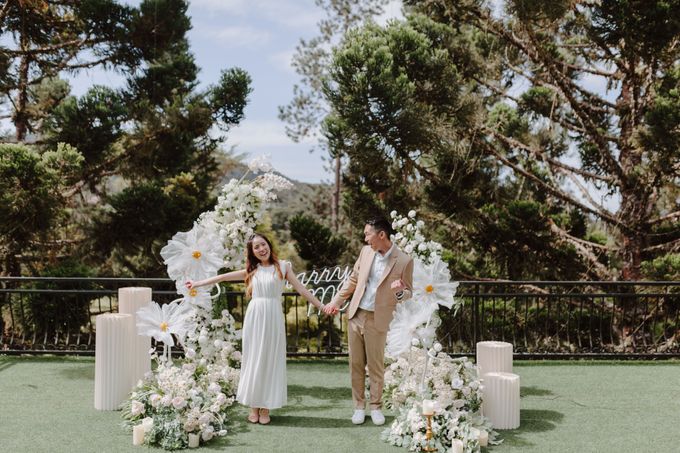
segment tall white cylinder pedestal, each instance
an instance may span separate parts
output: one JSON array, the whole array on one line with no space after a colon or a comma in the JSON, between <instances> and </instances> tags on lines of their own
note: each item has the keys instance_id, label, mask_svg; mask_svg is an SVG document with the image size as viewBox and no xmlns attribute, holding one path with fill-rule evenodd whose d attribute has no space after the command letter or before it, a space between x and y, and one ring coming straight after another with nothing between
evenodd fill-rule
<instances>
[{"instance_id":1,"label":"tall white cylinder pedestal","mask_svg":"<svg viewBox=\"0 0 680 453\"><path fill-rule=\"evenodd\" d=\"M484 394L482 409L484 416L488 417L492 424L494 429L517 429L520 425L520 379L518 375L510 373L496 372L490 372L485 374L483 378Z\"/></svg>"},{"instance_id":2,"label":"tall white cylinder pedestal","mask_svg":"<svg viewBox=\"0 0 680 453\"><path fill-rule=\"evenodd\" d=\"M479 376L483 378L485 373L492 372L499 372L512 373L513 347L511 343L496 341L483 341L476 344L476 362L478 369Z\"/></svg>"},{"instance_id":3,"label":"tall white cylinder pedestal","mask_svg":"<svg viewBox=\"0 0 680 453\"><path fill-rule=\"evenodd\" d=\"M134 331L130 342L129 357L131 372L130 378L132 386L148 372L151 370L151 362L149 354L149 350L151 347L151 338L147 336L138 335L136 327L136 314L139 309L150 304L152 300L152 292L151 288L145 287L127 287L118 289L119 313L131 315L133 320L133 327Z\"/></svg>"},{"instance_id":4,"label":"tall white cylinder pedestal","mask_svg":"<svg viewBox=\"0 0 680 453\"><path fill-rule=\"evenodd\" d=\"M134 330L132 315L108 313L96 316L95 380L94 407L98 410L117 410L122 402L126 399L131 389L131 372L128 357L131 340Z\"/></svg>"}]
</instances>

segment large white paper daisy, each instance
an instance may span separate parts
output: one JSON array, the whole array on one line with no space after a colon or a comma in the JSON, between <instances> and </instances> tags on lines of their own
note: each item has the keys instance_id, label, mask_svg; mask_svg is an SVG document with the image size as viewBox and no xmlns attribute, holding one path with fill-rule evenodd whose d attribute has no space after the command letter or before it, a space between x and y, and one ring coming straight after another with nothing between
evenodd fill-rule
<instances>
[{"instance_id":1,"label":"large white paper daisy","mask_svg":"<svg viewBox=\"0 0 680 453\"><path fill-rule=\"evenodd\" d=\"M419 331L428 320L437 306L436 304L427 304L411 299L397 305L394 315L389 327L386 344L386 352L388 356L395 358L405 352L408 352L414 338L420 339Z\"/></svg>"},{"instance_id":2,"label":"large white paper daisy","mask_svg":"<svg viewBox=\"0 0 680 453\"><path fill-rule=\"evenodd\" d=\"M174 346L174 340L172 334L176 335L181 339L186 335L187 327L187 318L191 311L191 306L185 303L179 304L174 302L160 306L157 303L153 302L137 311L137 327L139 334L153 337L157 341L162 342L167 346Z\"/></svg>"},{"instance_id":3,"label":"large white paper daisy","mask_svg":"<svg viewBox=\"0 0 680 453\"><path fill-rule=\"evenodd\" d=\"M414 259L413 294L413 299L430 304L445 306L450 309L454 302L454 296L459 283L450 281L450 275L447 264L441 261L440 257L436 257L431 264L427 265L418 259Z\"/></svg>"},{"instance_id":4,"label":"large white paper daisy","mask_svg":"<svg viewBox=\"0 0 680 453\"><path fill-rule=\"evenodd\" d=\"M200 280L213 276L224 264L225 251L219 238L200 225L195 224L190 231L177 233L160 252L167 267L168 275L174 280L185 279Z\"/></svg>"},{"instance_id":5,"label":"large white paper daisy","mask_svg":"<svg viewBox=\"0 0 680 453\"><path fill-rule=\"evenodd\" d=\"M210 311L212 310L212 300L211 300L209 287L195 287L190 289L186 288L184 281L181 280L176 283L178 293L182 295L184 299L184 303Z\"/></svg>"}]
</instances>

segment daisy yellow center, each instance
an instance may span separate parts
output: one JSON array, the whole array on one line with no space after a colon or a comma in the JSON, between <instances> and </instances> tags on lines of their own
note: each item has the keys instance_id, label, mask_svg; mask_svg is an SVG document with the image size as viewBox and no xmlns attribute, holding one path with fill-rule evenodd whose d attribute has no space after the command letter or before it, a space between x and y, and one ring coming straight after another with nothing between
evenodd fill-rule
<instances>
[{"instance_id":1,"label":"daisy yellow center","mask_svg":"<svg viewBox=\"0 0 680 453\"><path fill-rule=\"evenodd\" d=\"M160 330L163 332L166 332L168 328L168 324L165 322L161 322L160 326Z\"/></svg>"},{"instance_id":2,"label":"daisy yellow center","mask_svg":"<svg viewBox=\"0 0 680 453\"><path fill-rule=\"evenodd\" d=\"M200 251L197 250L192 253L192 257L195 259L199 259L201 256L202 255Z\"/></svg>"},{"instance_id":3,"label":"daisy yellow center","mask_svg":"<svg viewBox=\"0 0 680 453\"><path fill-rule=\"evenodd\" d=\"M430 284L425 287L425 291L428 293L432 293L434 289L433 285Z\"/></svg>"},{"instance_id":4,"label":"daisy yellow center","mask_svg":"<svg viewBox=\"0 0 680 453\"><path fill-rule=\"evenodd\" d=\"M196 297L197 293L197 290L193 288L192 288L189 293L190 296L192 297Z\"/></svg>"}]
</instances>

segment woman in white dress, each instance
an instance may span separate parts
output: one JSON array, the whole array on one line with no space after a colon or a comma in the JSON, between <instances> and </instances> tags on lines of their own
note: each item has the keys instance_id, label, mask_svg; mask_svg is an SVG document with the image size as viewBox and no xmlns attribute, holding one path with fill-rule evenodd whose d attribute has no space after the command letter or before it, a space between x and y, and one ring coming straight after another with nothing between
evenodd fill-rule
<instances>
[{"instance_id":1,"label":"woman in white dress","mask_svg":"<svg viewBox=\"0 0 680 453\"><path fill-rule=\"evenodd\" d=\"M189 288L227 281L244 281L246 285L246 296L252 296L247 308L242 329L242 353L241 372L236 399L242 404L250 407L248 422L266 424L270 423L269 410L282 407L287 401L285 320L282 311L281 298L286 279L297 292L319 309L323 309L323 305L296 277L289 262L278 259L269 240L264 235L256 233L248 240L246 248L246 269L223 274L207 279L194 282L189 281L185 284Z\"/></svg>"}]
</instances>

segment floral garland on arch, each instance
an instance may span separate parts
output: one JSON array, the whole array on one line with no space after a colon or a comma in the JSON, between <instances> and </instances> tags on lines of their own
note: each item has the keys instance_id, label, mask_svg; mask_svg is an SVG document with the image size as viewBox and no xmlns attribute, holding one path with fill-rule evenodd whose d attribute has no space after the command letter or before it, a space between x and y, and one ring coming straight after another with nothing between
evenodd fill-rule
<instances>
[{"instance_id":1,"label":"floral garland on arch","mask_svg":"<svg viewBox=\"0 0 680 453\"><path fill-rule=\"evenodd\" d=\"M158 356L153 348L149 353L158 366L138 382L122 409L123 424L129 428L141 424L145 430L144 443L172 450L188 448L190 434L202 442L209 442L213 437L227 435L228 409L233 405L240 375L241 352L236 349L241 332L235 329L235 321L227 309L215 314L212 302L219 294L211 295L208 288L187 289L184 282L214 277L221 268L232 269L243 264L242 252L248 238L253 232L268 202L275 200L277 191L290 189L292 185L287 179L272 173L273 169L266 155L255 159L249 163L249 172L262 174L251 180L233 178L221 188L214 210L201 214L190 231L176 233L161 251L168 274L174 281L180 298L161 307L154 302L139 311L137 325L140 334L147 335L164 344L164 354ZM173 333L184 349L185 358L181 366L173 363L169 351L174 344Z\"/></svg>"},{"instance_id":2,"label":"floral garland on arch","mask_svg":"<svg viewBox=\"0 0 680 453\"><path fill-rule=\"evenodd\" d=\"M422 412L423 399L435 400L435 409L431 427L433 435L430 445L441 451L448 451L455 441L467 453L480 452L480 436L487 432L489 444L496 444L497 433L493 430L488 420L480 414L483 386L478 376L476 367L466 358L454 359L443 352L441 344L436 341L436 329L441 323L438 312L440 306L457 311L463 301L454 298L458 283L451 281L448 265L441 259L442 245L433 241L427 241L422 233L424 222L416 219L416 212L411 210L405 218L395 211L391 213L392 225L396 232L393 238L397 245L414 259L413 297L397 306L387 337L386 354L391 362L386 370L383 397L386 406L397 412L397 416L389 427L383 431L381 438L392 445L404 447L411 451L421 451L426 445L426 422Z\"/></svg>"}]
</instances>

